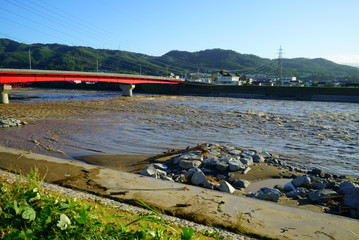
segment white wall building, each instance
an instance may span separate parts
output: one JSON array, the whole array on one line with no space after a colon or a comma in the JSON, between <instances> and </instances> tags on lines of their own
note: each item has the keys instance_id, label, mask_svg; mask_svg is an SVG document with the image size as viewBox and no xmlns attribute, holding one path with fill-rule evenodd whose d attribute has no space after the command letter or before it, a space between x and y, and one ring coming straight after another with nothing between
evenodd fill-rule
<instances>
[{"instance_id":1,"label":"white wall building","mask_svg":"<svg viewBox=\"0 0 359 240\"><path fill-rule=\"evenodd\" d=\"M234 85L240 85L240 77L230 73L225 72L221 71L223 72L219 72L217 76L218 78L217 83L221 84Z\"/></svg>"}]
</instances>

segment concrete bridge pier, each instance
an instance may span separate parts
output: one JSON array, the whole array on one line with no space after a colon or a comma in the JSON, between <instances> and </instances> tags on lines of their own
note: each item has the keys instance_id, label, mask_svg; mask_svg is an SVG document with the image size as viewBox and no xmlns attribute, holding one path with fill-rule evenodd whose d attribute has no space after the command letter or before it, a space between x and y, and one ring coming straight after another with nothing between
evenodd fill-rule
<instances>
[{"instance_id":1,"label":"concrete bridge pier","mask_svg":"<svg viewBox=\"0 0 359 240\"><path fill-rule=\"evenodd\" d=\"M122 91L122 96L125 96L132 97L132 91L135 87L135 85L129 84L120 84L120 87Z\"/></svg>"},{"instance_id":2,"label":"concrete bridge pier","mask_svg":"<svg viewBox=\"0 0 359 240\"><path fill-rule=\"evenodd\" d=\"M9 103L9 99L8 94L11 90L12 89L11 85L1 84L0 85L0 92L1 96L0 99L0 103L8 104Z\"/></svg>"}]
</instances>

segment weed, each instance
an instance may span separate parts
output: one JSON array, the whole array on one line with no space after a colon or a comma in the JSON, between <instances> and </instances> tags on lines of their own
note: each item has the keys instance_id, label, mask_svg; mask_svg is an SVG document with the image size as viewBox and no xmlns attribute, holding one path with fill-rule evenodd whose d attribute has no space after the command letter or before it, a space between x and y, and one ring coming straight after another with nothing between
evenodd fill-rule
<instances>
[{"instance_id":1,"label":"weed","mask_svg":"<svg viewBox=\"0 0 359 240\"><path fill-rule=\"evenodd\" d=\"M75 199L61 197L46 192L40 186L43 179L39 178L39 174L37 170L33 170L27 177L27 181L22 181L19 179L11 185L5 182L0 182L0 239L100 239L184 239L188 240L193 238L194 229L190 228L183 228L180 234L171 226L167 225L159 213L141 201L140 204L150 210L151 212L138 217L128 223L122 223L128 218L124 216L118 216L104 217L99 215L99 211L90 204L86 204ZM107 220L114 220L113 222Z\"/></svg>"}]
</instances>

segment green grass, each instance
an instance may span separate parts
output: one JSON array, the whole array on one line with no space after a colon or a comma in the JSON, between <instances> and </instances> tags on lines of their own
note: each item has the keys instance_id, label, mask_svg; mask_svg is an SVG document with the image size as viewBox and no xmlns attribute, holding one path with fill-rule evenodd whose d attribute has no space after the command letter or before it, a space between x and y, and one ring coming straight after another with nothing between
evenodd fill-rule
<instances>
[{"instance_id":1,"label":"green grass","mask_svg":"<svg viewBox=\"0 0 359 240\"><path fill-rule=\"evenodd\" d=\"M78 200L61 195L57 193L47 191L40 186L42 181L37 171L33 171L26 178L27 181L22 181L20 178L14 182L10 182L5 178L0 178L0 239L96 239L181 239L185 240L196 239L225 239L218 234L195 232L193 228L183 227L176 226L165 221L158 212L141 202L143 206L150 210L150 213L135 214L131 212L91 201Z\"/></svg>"}]
</instances>

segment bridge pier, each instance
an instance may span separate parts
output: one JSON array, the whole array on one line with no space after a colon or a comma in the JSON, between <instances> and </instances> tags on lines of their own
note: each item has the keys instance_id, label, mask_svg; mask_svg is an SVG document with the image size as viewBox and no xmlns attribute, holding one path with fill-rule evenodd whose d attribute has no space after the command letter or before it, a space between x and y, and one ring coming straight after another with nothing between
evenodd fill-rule
<instances>
[{"instance_id":1,"label":"bridge pier","mask_svg":"<svg viewBox=\"0 0 359 240\"><path fill-rule=\"evenodd\" d=\"M129 84L120 84L120 87L122 91L122 96L125 96L132 97L132 91L135 87L135 85Z\"/></svg>"},{"instance_id":2,"label":"bridge pier","mask_svg":"<svg viewBox=\"0 0 359 240\"><path fill-rule=\"evenodd\" d=\"M9 104L9 99L8 94L11 90L12 89L11 85L1 84L0 85L0 92L1 96L0 99L0 103L7 104Z\"/></svg>"}]
</instances>

